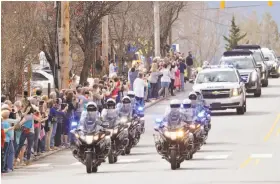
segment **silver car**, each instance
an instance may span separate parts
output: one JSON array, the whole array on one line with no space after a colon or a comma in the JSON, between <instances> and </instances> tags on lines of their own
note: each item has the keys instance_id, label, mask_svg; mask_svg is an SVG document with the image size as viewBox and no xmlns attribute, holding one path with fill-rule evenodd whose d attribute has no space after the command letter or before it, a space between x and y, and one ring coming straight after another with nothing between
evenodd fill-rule
<instances>
[{"instance_id":1,"label":"silver car","mask_svg":"<svg viewBox=\"0 0 280 184\"><path fill-rule=\"evenodd\" d=\"M228 66L208 66L199 72L196 78L193 88L195 90L200 90L207 105L209 105L211 110L217 110L236 109L237 114L244 114L246 111L246 92L245 85L240 75L236 69Z\"/></svg>"}]
</instances>

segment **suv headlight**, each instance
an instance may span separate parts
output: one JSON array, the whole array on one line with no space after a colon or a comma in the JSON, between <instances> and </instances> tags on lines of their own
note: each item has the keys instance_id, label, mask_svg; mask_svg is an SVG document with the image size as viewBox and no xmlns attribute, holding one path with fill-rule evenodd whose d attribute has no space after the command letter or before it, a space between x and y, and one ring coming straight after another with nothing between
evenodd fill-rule
<instances>
[{"instance_id":1,"label":"suv headlight","mask_svg":"<svg viewBox=\"0 0 280 184\"><path fill-rule=\"evenodd\" d=\"M241 94L242 89L240 88L233 88L232 91L232 95L233 97L238 96Z\"/></svg>"}]
</instances>

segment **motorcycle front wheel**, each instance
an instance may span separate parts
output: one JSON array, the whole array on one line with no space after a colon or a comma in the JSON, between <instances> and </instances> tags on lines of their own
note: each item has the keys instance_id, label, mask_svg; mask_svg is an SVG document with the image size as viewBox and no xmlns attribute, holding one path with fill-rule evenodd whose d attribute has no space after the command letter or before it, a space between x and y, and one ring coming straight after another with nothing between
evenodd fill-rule
<instances>
[{"instance_id":1,"label":"motorcycle front wheel","mask_svg":"<svg viewBox=\"0 0 280 184\"><path fill-rule=\"evenodd\" d=\"M115 159L114 154L113 156L113 151L111 148L108 155L108 158L109 164L112 164L116 162Z\"/></svg>"},{"instance_id":2,"label":"motorcycle front wheel","mask_svg":"<svg viewBox=\"0 0 280 184\"><path fill-rule=\"evenodd\" d=\"M86 154L86 163L85 161L86 169L87 173L91 173L92 171L92 154Z\"/></svg>"},{"instance_id":3,"label":"motorcycle front wheel","mask_svg":"<svg viewBox=\"0 0 280 184\"><path fill-rule=\"evenodd\" d=\"M175 149L173 149L172 151L171 149L170 156L170 160L171 168L172 170L176 170L177 168L177 160L176 162L177 153Z\"/></svg>"}]
</instances>

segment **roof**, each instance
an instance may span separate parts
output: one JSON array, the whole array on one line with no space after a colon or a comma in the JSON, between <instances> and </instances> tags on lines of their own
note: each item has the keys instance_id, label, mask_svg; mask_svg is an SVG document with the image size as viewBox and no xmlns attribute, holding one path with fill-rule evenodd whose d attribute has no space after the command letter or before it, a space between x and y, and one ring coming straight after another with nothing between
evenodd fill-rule
<instances>
[{"instance_id":1,"label":"roof","mask_svg":"<svg viewBox=\"0 0 280 184\"><path fill-rule=\"evenodd\" d=\"M227 51L223 53L223 56L249 56L253 54L251 51L247 50L238 50L240 49L237 50Z\"/></svg>"},{"instance_id":2,"label":"roof","mask_svg":"<svg viewBox=\"0 0 280 184\"><path fill-rule=\"evenodd\" d=\"M262 48L258 45L238 45L233 49L240 49L253 50L257 50Z\"/></svg>"},{"instance_id":3,"label":"roof","mask_svg":"<svg viewBox=\"0 0 280 184\"><path fill-rule=\"evenodd\" d=\"M207 73L213 71L234 71L237 69L233 68L208 68L204 69L198 73Z\"/></svg>"}]
</instances>

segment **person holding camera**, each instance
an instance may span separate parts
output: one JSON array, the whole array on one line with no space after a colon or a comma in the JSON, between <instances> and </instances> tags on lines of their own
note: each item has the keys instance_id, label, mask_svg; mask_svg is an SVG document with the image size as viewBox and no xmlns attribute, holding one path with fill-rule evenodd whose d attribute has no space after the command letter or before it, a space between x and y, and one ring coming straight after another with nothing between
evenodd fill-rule
<instances>
[{"instance_id":1,"label":"person holding camera","mask_svg":"<svg viewBox=\"0 0 280 184\"><path fill-rule=\"evenodd\" d=\"M26 165L29 165L30 161L31 154L31 150L34 140L34 120L39 121L41 121L41 119L40 119L36 116L33 114L36 112L34 106L29 102L24 111L24 116L23 118L18 125L22 127L22 131L19 142L19 145L15 155L17 162L21 162L20 161L19 157L18 157L21 150L24 145L25 140L27 140L27 158Z\"/></svg>"}]
</instances>

